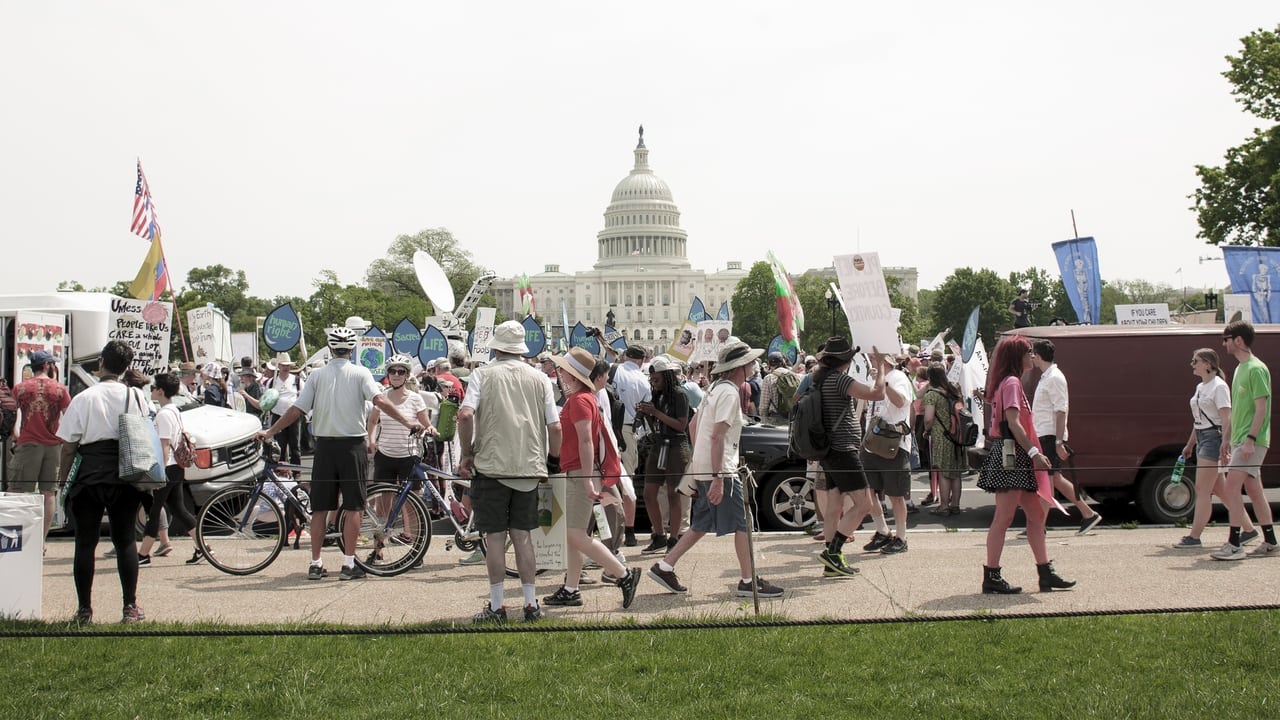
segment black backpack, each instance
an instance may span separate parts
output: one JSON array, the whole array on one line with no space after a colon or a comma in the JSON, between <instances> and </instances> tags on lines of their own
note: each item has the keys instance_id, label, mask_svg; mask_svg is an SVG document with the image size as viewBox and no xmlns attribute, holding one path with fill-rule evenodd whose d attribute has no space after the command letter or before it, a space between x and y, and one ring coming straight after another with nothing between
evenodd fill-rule
<instances>
[{"instance_id":1,"label":"black backpack","mask_svg":"<svg viewBox=\"0 0 1280 720\"><path fill-rule=\"evenodd\" d=\"M813 385L795 402L790 415L789 454L811 461L819 461L827 456L831 447L831 434L823 421L823 405L820 388ZM835 423L837 427L849 412L847 407Z\"/></svg>"},{"instance_id":2,"label":"black backpack","mask_svg":"<svg viewBox=\"0 0 1280 720\"><path fill-rule=\"evenodd\" d=\"M963 399L953 398L948 395L947 399L951 407L949 422L944 428L944 434L951 442L960 447L966 448L975 446L979 435L979 429L967 407Z\"/></svg>"}]
</instances>

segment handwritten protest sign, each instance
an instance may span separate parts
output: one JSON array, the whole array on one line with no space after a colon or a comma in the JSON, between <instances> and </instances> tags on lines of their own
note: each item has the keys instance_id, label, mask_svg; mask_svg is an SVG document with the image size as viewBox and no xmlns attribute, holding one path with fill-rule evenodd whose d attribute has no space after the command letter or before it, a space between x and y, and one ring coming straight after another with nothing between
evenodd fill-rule
<instances>
[{"instance_id":1,"label":"handwritten protest sign","mask_svg":"<svg viewBox=\"0 0 1280 720\"><path fill-rule=\"evenodd\" d=\"M108 322L108 340L122 340L134 350L133 367L149 375L165 371L169 364L169 347L172 328L172 303L113 297Z\"/></svg>"}]
</instances>

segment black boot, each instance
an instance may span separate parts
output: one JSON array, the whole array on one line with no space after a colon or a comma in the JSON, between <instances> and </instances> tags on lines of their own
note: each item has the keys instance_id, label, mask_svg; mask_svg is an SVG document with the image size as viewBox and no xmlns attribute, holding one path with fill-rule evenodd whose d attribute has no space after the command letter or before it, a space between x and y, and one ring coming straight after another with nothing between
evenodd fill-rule
<instances>
[{"instance_id":1,"label":"black boot","mask_svg":"<svg viewBox=\"0 0 1280 720\"><path fill-rule=\"evenodd\" d=\"M997 567L993 568L984 566L984 571L982 587L983 594L1016 594L1021 592L1022 588L1010 585L1007 581L1002 578L1001 572L1001 568Z\"/></svg>"},{"instance_id":2,"label":"black boot","mask_svg":"<svg viewBox=\"0 0 1280 720\"><path fill-rule=\"evenodd\" d=\"M1045 592L1057 589L1070 589L1076 585L1076 581L1068 581L1057 575L1051 561L1041 565L1037 565L1040 591Z\"/></svg>"}]
</instances>

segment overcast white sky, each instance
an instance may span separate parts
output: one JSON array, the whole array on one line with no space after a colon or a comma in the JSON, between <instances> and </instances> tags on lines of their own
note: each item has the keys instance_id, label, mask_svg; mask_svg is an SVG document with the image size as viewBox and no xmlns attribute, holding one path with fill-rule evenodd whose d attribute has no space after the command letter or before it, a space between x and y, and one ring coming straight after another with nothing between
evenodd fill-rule
<instances>
[{"instance_id":1,"label":"overcast white sky","mask_svg":"<svg viewBox=\"0 0 1280 720\"><path fill-rule=\"evenodd\" d=\"M191 268L220 263L246 271L254 295L307 294L322 268L354 283L398 235L446 226L480 263L507 277L555 262L568 272L590 269L613 186L630 171L637 124L644 123L652 168L671 186L688 232L693 267L715 271L731 259L751 263L773 250L792 272L829 265L834 254L878 250L885 264L919 267L921 287L934 287L960 265L1011 270L1055 266L1049 243L1072 236L1069 210L1076 211L1080 234L1097 237L1103 279L1139 278L1200 289L1227 283L1219 252L1198 240L1190 201L1197 163L1216 164L1260 122L1238 109L1221 74L1244 34L1277 22L1275 0L1033 3L544 2L532 3L12 2L0 14L0 209L4 224L6 292L51 291L61 279L103 286L134 276L148 247L129 231L136 158L141 158L153 191L175 282Z\"/></svg>"}]
</instances>

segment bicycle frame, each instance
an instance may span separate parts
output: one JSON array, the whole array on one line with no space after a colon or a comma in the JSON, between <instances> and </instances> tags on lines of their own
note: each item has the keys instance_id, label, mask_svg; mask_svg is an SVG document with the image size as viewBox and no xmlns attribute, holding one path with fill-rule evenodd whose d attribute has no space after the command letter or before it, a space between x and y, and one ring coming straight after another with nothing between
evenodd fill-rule
<instances>
[{"instance_id":1,"label":"bicycle frame","mask_svg":"<svg viewBox=\"0 0 1280 720\"><path fill-rule=\"evenodd\" d=\"M244 511L235 528L237 532L243 532L245 528L252 520L257 502L264 494L271 501L278 504L282 502L297 513L305 525L310 525L311 514L283 484L275 473L278 468L290 471L307 469L303 466L266 459L262 471L257 478ZM268 485L273 486L279 493L280 500L269 494L264 493L264 488ZM281 506L282 511L287 509Z\"/></svg>"},{"instance_id":2,"label":"bicycle frame","mask_svg":"<svg viewBox=\"0 0 1280 720\"><path fill-rule=\"evenodd\" d=\"M415 482L420 482L431 498L436 502L455 530L458 537L466 541L476 541L480 539L478 531L474 530L474 522L472 514L468 513L464 524L457 516L454 505L459 504L452 492L451 484L456 483L464 487L470 487L470 481L445 472L423 462L415 457L413 472L413 481L404 483L399 498L408 493ZM434 479L439 479L445 482L446 492L442 494L440 490L436 488ZM397 505L401 502L398 498Z\"/></svg>"}]
</instances>

